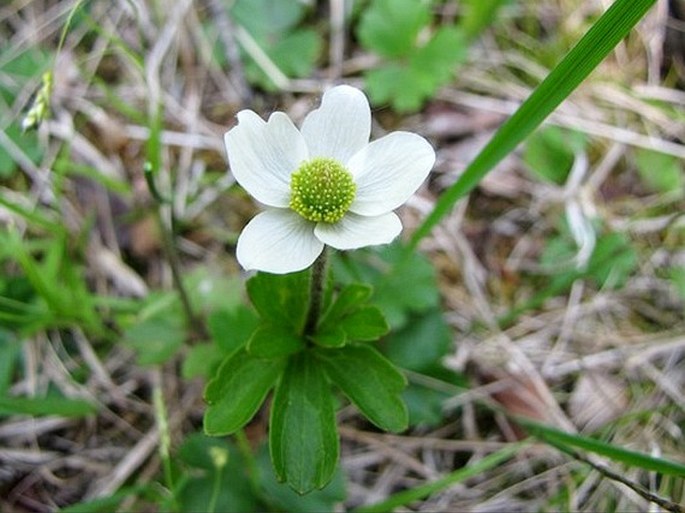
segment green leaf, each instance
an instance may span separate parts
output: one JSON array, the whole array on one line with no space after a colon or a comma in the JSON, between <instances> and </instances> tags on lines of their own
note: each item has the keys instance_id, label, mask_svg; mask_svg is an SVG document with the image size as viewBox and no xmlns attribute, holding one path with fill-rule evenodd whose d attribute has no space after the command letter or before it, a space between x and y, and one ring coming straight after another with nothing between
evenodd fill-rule
<instances>
[{"instance_id":1,"label":"green leaf","mask_svg":"<svg viewBox=\"0 0 685 513\"><path fill-rule=\"evenodd\" d=\"M5 127L5 134L13 144L19 148L32 162L36 163L42 158L43 152L43 148L39 141L36 132L31 132L23 133L17 121ZM14 171L18 169L17 165L6 150L4 145L0 144L0 179L5 179L11 177Z\"/></svg>"},{"instance_id":2,"label":"green leaf","mask_svg":"<svg viewBox=\"0 0 685 513\"><path fill-rule=\"evenodd\" d=\"M264 511L252 489L250 481L244 473L245 465L241 466L236 462L230 462L219 476L214 472L199 476L195 473L184 475L179 479L178 489L174 491L176 495L176 510L162 504L157 505L157 511L206 512L212 507L214 512L234 512L247 513Z\"/></svg>"},{"instance_id":3,"label":"green leaf","mask_svg":"<svg viewBox=\"0 0 685 513\"><path fill-rule=\"evenodd\" d=\"M616 232L606 234L599 238L588 263L587 270L588 275L594 279L598 286L605 288L621 288L635 270L638 264L637 255L628 238L621 233Z\"/></svg>"},{"instance_id":4,"label":"green leaf","mask_svg":"<svg viewBox=\"0 0 685 513\"><path fill-rule=\"evenodd\" d=\"M285 74L290 77L304 77L310 75L318 58L321 53L322 47L321 39L319 35L316 31L308 29L302 29L284 36L276 45L267 52L272 59Z\"/></svg>"},{"instance_id":5,"label":"green leaf","mask_svg":"<svg viewBox=\"0 0 685 513\"><path fill-rule=\"evenodd\" d=\"M392 362L400 367L419 372L429 372L438 367L442 368L439 362L451 348L452 334L449 327L445 321L441 310L435 309L421 316L414 316L402 330L395 331L383 340L383 350L385 354Z\"/></svg>"},{"instance_id":6,"label":"green leaf","mask_svg":"<svg viewBox=\"0 0 685 513\"><path fill-rule=\"evenodd\" d=\"M0 416L22 414L35 416L50 415L57 415L67 417L81 417L90 415L97 412L97 406L88 401L76 399L70 399L62 397L46 397L42 398L32 397L6 397L0 397Z\"/></svg>"},{"instance_id":7,"label":"green leaf","mask_svg":"<svg viewBox=\"0 0 685 513\"><path fill-rule=\"evenodd\" d=\"M276 65L282 73L291 78L304 77L311 74L321 53L322 45L321 39L318 33L312 30L299 30L291 34L286 35L274 42L264 41L261 46L268 56ZM256 62L248 60L245 66L246 75L251 82L257 84L268 91L275 91L279 88Z\"/></svg>"},{"instance_id":8,"label":"green leaf","mask_svg":"<svg viewBox=\"0 0 685 513\"><path fill-rule=\"evenodd\" d=\"M397 327L405 323L410 312L420 313L438 305L440 301L435 270L433 266L424 254L416 252L407 258L403 257L402 248L398 244L382 248L381 253L383 260L392 266L390 272L376 285L373 303L380 307L391 326Z\"/></svg>"},{"instance_id":9,"label":"green leaf","mask_svg":"<svg viewBox=\"0 0 685 513\"><path fill-rule=\"evenodd\" d=\"M0 328L0 394L5 393L9 388L12 382L15 368L21 349L21 342L14 337L10 332Z\"/></svg>"},{"instance_id":10,"label":"green leaf","mask_svg":"<svg viewBox=\"0 0 685 513\"><path fill-rule=\"evenodd\" d=\"M271 459L279 481L286 481L297 493L304 494L316 489L321 489L332 479L339 457L339 444L332 398L327 379L318 363L309 352L305 351L292 356L274 395L271 414L269 435Z\"/></svg>"},{"instance_id":11,"label":"green leaf","mask_svg":"<svg viewBox=\"0 0 685 513\"><path fill-rule=\"evenodd\" d=\"M389 103L397 112L412 112L420 109L424 88L420 83L421 75L417 76L408 68L399 63L392 62L384 65L380 65L367 71L364 76L366 89L373 105L382 105Z\"/></svg>"},{"instance_id":12,"label":"green leaf","mask_svg":"<svg viewBox=\"0 0 685 513\"><path fill-rule=\"evenodd\" d=\"M578 269L573 265L573 260L576 250L574 244L569 237L556 237L549 240L541 258L542 267L553 276L551 280L547 280L547 285L539 290L529 299L511 310L497 321L502 326L508 325L523 312L542 306L546 300L569 290L575 280L588 278L593 280L599 288L621 288L637 267L637 256L635 250L623 234L610 232L602 235L597 239L595 247L585 269Z\"/></svg>"},{"instance_id":13,"label":"green leaf","mask_svg":"<svg viewBox=\"0 0 685 513\"><path fill-rule=\"evenodd\" d=\"M685 267L671 267L668 271L668 276L676 290L681 299L685 300Z\"/></svg>"},{"instance_id":14,"label":"green leaf","mask_svg":"<svg viewBox=\"0 0 685 513\"><path fill-rule=\"evenodd\" d=\"M304 2L285 2L281 0L237 0L230 11L234 20L248 31L258 45L282 72L288 77L303 77L311 74L322 49L322 39L317 31L310 29L298 29L297 27L306 13ZM244 51L245 61L245 71L249 80L267 90L275 90L276 87L262 68Z\"/></svg>"},{"instance_id":15,"label":"green leaf","mask_svg":"<svg viewBox=\"0 0 685 513\"><path fill-rule=\"evenodd\" d=\"M234 20L245 28L258 40L268 40L287 32L300 22L305 13L303 2L285 2L281 0L236 0L231 7L231 15Z\"/></svg>"},{"instance_id":16,"label":"green leaf","mask_svg":"<svg viewBox=\"0 0 685 513\"><path fill-rule=\"evenodd\" d=\"M400 368L412 371L424 379L416 380L409 376L409 385L402 394L403 399L408 406L410 425L436 425L443 420L443 404L445 400L459 393L459 387L464 386L463 376L445 368L442 364L442 360L452 349L453 333L446 323L441 308L436 308L421 315L414 315L402 329L392 332L381 341L381 349L386 357Z\"/></svg>"},{"instance_id":17,"label":"green leaf","mask_svg":"<svg viewBox=\"0 0 685 513\"><path fill-rule=\"evenodd\" d=\"M221 310L211 313L208 319L208 330L215 344L220 348L223 353L227 355L232 353L245 345L260 322L254 311L243 305L241 305L231 310Z\"/></svg>"},{"instance_id":18,"label":"green leaf","mask_svg":"<svg viewBox=\"0 0 685 513\"><path fill-rule=\"evenodd\" d=\"M257 456L257 460L260 470L259 488L262 499L269 507L262 510L307 513L331 512L340 510L338 506L346 499L345 475L340 466L337 466L331 482L320 490L315 490L303 496L297 493L285 483L279 483L276 479L267 450L260 450Z\"/></svg>"},{"instance_id":19,"label":"green leaf","mask_svg":"<svg viewBox=\"0 0 685 513\"><path fill-rule=\"evenodd\" d=\"M202 433L195 432L187 436L178 450L178 456L185 464L194 468L206 470L211 472L217 470L215 454L220 453L226 457L226 462L230 461L239 455L230 442L224 439L208 436Z\"/></svg>"},{"instance_id":20,"label":"green leaf","mask_svg":"<svg viewBox=\"0 0 685 513\"><path fill-rule=\"evenodd\" d=\"M247 345L247 350L251 355L262 358L277 358L295 353L303 349L305 346L303 339L280 326L266 325L262 325L254 332Z\"/></svg>"},{"instance_id":21,"label":"green leaf","mask_svg":"<svg viewBox=\"0 0 685 513\"><path fill-rule=\"evenodd\" d=\"M388 103L398 112L412 112L418 110L426 100L432 97L440 87L451 79L458 66L467 57L467 46L462 33L454 27L445 26L439 29L427 44L414 50L407 63L391 62L369 70L365 75L366 87L372 102L377 105Z\"/></svg>"},{"instance_id":22,"label":"green leaf","mask_svg":"<svg viewBox=\"0 0 685 513\"><path fill-rule=\"evenodd\" d=\"M440 298L434 268L425 255L419 252L405 253L401 245L396 243L368 250L360 250L350 254L340 255L336 253L333 263L334 274L342 282L363 282L371 284L375 290L370 303L380 308L391 327L397 329L406 323L411 313L421 313L439 305Z\"/></svg>"},{"instance_id":23,"label":"green leaf","mask_svg":"<svg viewBox=\"0 0 685 513\"><path fill-rule=\"evenodd\" d=\"M236 276L229 276L207 266L200 266L184 277L192 307L196 311L212 312L220 309L225 310L230 310L242 306L242 291L243 287L242 280Z\"/></svg>"},{"instance_id":24,"label":"green leaf","mask_svg":"<svg viewBox=\"0 0 685 513\"><path fill-rule=\"evenodd\" d=\"M182 375L184 379L192 379L198 377L208 378L214 375L216 369L226 355L213 343L201 343L190 347L183 361L182 368Z\"/></svg>"},{"instance_id":25,"label":"green leaf","mask_svg":"<svg viewBox=\"0 0 685 513\"><path fill-rule=\"evenodd\" d=\"M124 342L135 350L138 356L138 362L142 365L151 365L163 363L173 356L182 345L185 339L184 319L180 316L172 314L169 310L142 320L124 332Z\"/></svg>"},{"instance_id":26,"label":"green leaf","mask_svg":"<svg viewBox=\"0 0 685 513\"><path fill-rule=\"evenodd\" d=\"M403 400L407 406L409 417L409 424L412 426L421 426L437 427L444 420L443 407L444 402L454 395L445 392L410 382L408 387L403 391L402 396Z\"/></svg>"},{"instance_id":27,"label":"green leaf","mask_svg":"<svg viewBox=\"0 0 685 513\"><path fill-rule=\"evenodd\" d=\"M353 283L344 287L337 296L329 309L325 314L322 321L323 326L328 323L333 324L341 318L354 310L360 305L368 301L373 292L373 288L369 285L357 283Z\"/></svg>"},{"instance_id":28,"label":"green leaf","mask_svg":"<svg viewBox=\"0 0 685 513\"><path fill-rule=\"evenodd\" d=\"M291 327L294 333L301 333L305 323L309 302L310 271L307 270L295 273L278 275L259 272L253 277L248 280L246 285L248 294L253 304L263 319L269 321L275 325L287 326Z\"/></svg>"},{"instance_id":29,"label":"green leaf","mask_svg":"<svg viewBox=\"0 0 685 513\"><path fill-rule=\"evenodd\" d=\"M452 78L457 66L466 59L468 47L463 33L457 28L452 26L444 26L439 28L427 44L417 49L415 53L410 56L410 67L416 74L420 74L427 85L424 91L425 97L432 96L439 86L443 85Z\"/></svg>"},{"instance_id":30,"label":"green leaf","mask_svg":"<svg viewBox=\"0 0 685 513\"><path fill-rule=\"evenodd\" d=\"M8 61L6 60L8 53L3 53L3 63L0 70L6 79L0 82L0 101L4 100L8 104L13 103L16 96L27 83L33 78L39 77L45 71L50 62L51 54L41 51L37 46L32 45Z\"/></svg>"},{"instance_id":31,"label":"green leaf","mask_svg":"<svg viewBox=\"0 0 685 513\"><path fill-rule=\"evenodd\" d=\"M345 333L348 339L358 341L373 341L378 339L389 331L389 326L382 312L377 307L371 306L363 306L343 318L340 322L340 327Z\"/></svg>"},{"instance_id":32,"label":"green leaf","mask_svg":"<svg viewBox=\"0 0 685 513\"><path fill-rule=\"evenodd\" d=\"M408 422L407 410L400 394L406 385L406 380L396 367L374 349L365 345L351 345L337 350L321 350L316 353L318 358L323 364L327 375L372 423L385 431L400 432L407 428Z\"/></svg>"},{"instance_id":33,"label":"green leaf","mask_svg":"<svg viewBox=\"0 0 685 513\"><path fill-rule=\"evenodd\" d=\"M204 430L209 435L218 436L232 434L250 421L281 374L284 367L284 360L257 358L242 350L226 358L220 367L215 377L208 384L205 390L204 398L209 405L204 415Z\"/></svg>"},{"instance_id":34,"label":"green leaf","mask_svg":"<svg viewBox=\"0 0 685 513\"><path fill-rule=\"evenodd\" d=\"M332 326L323 328L315 334L312 338L318 345L331 348L344 346L347 342L347 336L345 331L339 326Z\"/></svg>"},{"instance_id":35,"label":"green leaf","mask_svg":"<svg viewBox=\"0 0 685 513\"><path fill-rule=\"evenodd\" d=\"M548 126L534 133L527 141L524 156L524 160L531 171L544 180L559 185L564 184L573 164L576 153L583 150L586 142L586 137L580 132L568 130L553 126Z\"/></svg>"},{"instance_id":36,"label":"green leaf","mask_svg":"<svg viewBox=\"0 0 685 513\"><path fill-rule=\"evenodd\" d=\"M636 149L636 163L638 172L645 185L655 192L668 193L680 193L682 196L685 186L685 172L681 160L673 156L651 150L643 149Z\"/></svg>"},{"instance_id":37,"label":"green leaf","mask_svg":"<svg viewBox=\"0 0 685 513\"><path fill-rule=\"evenodd\" d=\"M20 266L27 279L35 291L42 299L39 309L44 325L28 326L24 329L43 329L47 327L60 327L76 322L88 330L101 334L104 330L100 316L95 310L93 297L88 290L83 271L77 262L69 257L67 236L62 227L56 226L51 238L41 240L36 244L28 244L17 231L11 229L0 235L3 246L2 251L10 255ZM33 254L36 249L40 251L40 255Z\"/></svg>"},{"instance_id":38,"label":"green leaf","mask_svg":"<svg viewBox=\"0 0 685 513\"><path fill-rule=\"evenodd\" d=\"M464 11L460 20L460 27L464 32L469 40L478 36L488 25L492 24L496 17L497 11L507 0L463 0L460 5Z\"/></svg>"},{"instance_id":39,"label":"green leaf","mask_svg":"<svg viewBox=\"0 0 685 513\"><path fill-rule=\"evenodd\" d=\"M491 169L518 146L524 139L532 133L553 110L575 90L578 85L588 76L646 13L656 0L616 0L611 6L594 24L579 42L536 89L507 122L503 124L493 137L470 164L455 183L441 195L433 210L414 233L406 251L411 252L442 218L449 213L456 202L471 191Z\"/></svg>"},{"instance_id":40,"label":"green leaf","mask_svg":"<svg viewBox=\"0 0 685 513\"><path fill-rule=\"evenodd\" d=\"M642 453L630 450L592 438L566 432L520 417L516 417L517 422L524 426L530 433L536 437L560 448L576 447L607 457L618 462L667 475L685 477L685 464L662 458L658 458Z\"/></svg>"},{"instance_id":41,"label":"green leaf","mask_svg":"<svg viewBox=\"0 0 685 513\"><path fill-rule=\"evenodd\" d=\"M199 433L191 433L183 442L178 451L178 457L184 464L191 468L189 473L185 468L183 476L177 483L178 488L174 490L178 504L177 511L190 512L214 511L219 512L254 512L263 510L251 485L247 470L248 464L232 442L214 437L209 437ZM222 458L227 457L223 467L217 467L217 454Z\"/></svg>"},{"instance_id":42,"label":"green leaf","mask_svg":"<svg viewBox=\"0 0 685 513\"><path fill-rule=\"evenodd\" d=\"M399 57L407 55L413 48L420 30L428 24L432 17L427 2L412 0L375 0L364 12L358 26L357 35L362 45L366 48L386 57Z\"/></svg>"}]
</instances>

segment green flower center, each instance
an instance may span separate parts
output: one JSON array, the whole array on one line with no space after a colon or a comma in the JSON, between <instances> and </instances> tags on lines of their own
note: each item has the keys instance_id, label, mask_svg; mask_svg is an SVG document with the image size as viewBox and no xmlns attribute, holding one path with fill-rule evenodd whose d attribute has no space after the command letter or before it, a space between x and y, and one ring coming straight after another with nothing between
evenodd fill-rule
<instances>
[{"instance_id":1,"label":"green flower center","mask_svg":"<svg viewBox=\"0 0 685 513\"><path fill-rule=\"evenodd\" d=\"M335 223L341 220L353 202L356 192L356 186L350 173L340 163L333 159L320 157L304 162L291 176L290 188L291 192L289 207L306 219L315 222Z\"/></svg>"}]
</instances>

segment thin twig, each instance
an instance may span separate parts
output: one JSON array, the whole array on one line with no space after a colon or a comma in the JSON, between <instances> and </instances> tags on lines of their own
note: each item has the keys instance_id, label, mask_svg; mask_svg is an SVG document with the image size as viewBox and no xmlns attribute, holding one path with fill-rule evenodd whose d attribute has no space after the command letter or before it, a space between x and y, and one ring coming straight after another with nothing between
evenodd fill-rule
<instances>
[{"instance_id":1,"label":"thin twig","mask_svg":"<svg viewBox=\"0 0 685 513\"><path fill-rule=\"evenodd\" d=\"M177 251L174 228L176 223L173 208L171 208L171 201L160 193L155 182L152 166L147 163L144 170L145 179L151 194L156 202L155 214L162 238L162 248L171 269L174 287L178 292L187 321L195 335L202 337L205 335L204 325L195 314L192 307L187 290L183 282L180 261ZM171 226L168 226L164 221L162 213L164 206L168 204L170 206Z\"/></svg>"},{"instance_id":2,"label":"thin twig","mask_svg":"<svg viewBox=\"0 0 685 513\"><path fill-rule=\"evenodd\" d=\"M160 205L157 212L162 237L163 249L166 257L171 269L174 286L179 294L185 314L190 325L196 335L202 337L204 336L204 326L194 312L189 299L189 295L183 283L180 262L176 248L175 239L175 235L172 228L166 226L162 218ZM172 219L172 226L174 224Z\"/></svg>"},{"instance_id":3,"label":"thin twig","mask_svg":"<svg viewBox=\"0 0 685 513\"><path fill-rule=\"evenodd\" d=\"M572 457L590 466L605 477L623 484L632 490L646 500L655 504L667 511L674 513L685 513L685 508L676 503L662 497L651 492L638 483L632 481L622 475L615 472L606 466L592 461L584 455L576 451L565 448L563 450Z\"/></svg>"}]
</instances>

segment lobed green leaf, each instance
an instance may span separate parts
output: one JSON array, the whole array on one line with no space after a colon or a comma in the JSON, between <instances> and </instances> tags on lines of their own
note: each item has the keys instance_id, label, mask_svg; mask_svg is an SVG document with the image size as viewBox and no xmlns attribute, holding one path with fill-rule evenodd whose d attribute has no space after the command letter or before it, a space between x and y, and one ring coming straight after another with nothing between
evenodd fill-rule
<instances>
[{"instance_id":1,"label":"lobed green leaf","mask_svg":"<svg viewBox=\"0 0 685 513\"><path fill-rule=\"evenodd\" d=\"M420 30L429 23L431 16L428 4L414 0L375 0L363 14L358 27L357 34L363 46L376 52L384 57L400 57L408 54L414 46Z\"/></svg>"},{"instance_id":2,"label":"lobed green leaf","mask_svg":"<svg viewBox=\"0 0 685 513\"><path fill-rule=\"evenodd\" d=\"M244 349L227 357L219 368L217 374L206 386L204 397L208 405L204 418L204 430L208 435L217 436L232 434L250 421L281 374L285 365L285 359L263 359L252 356Z\"/></svg>"},{"instance_id":3,"label":"lobed green leaf","mask_svg":"<svg viewBox=\"0 0 685 513\"><path fill-rule=\"evenodd\" d=\"M254 311L243 304L237 307L229 310L219 310L212 312L209 316L207 321L209 334L216 345L226 355L233 353L245 345L260 322Z\"/></svg>"},{"instance_id":4,"label":"lobed green leaf","mask_svg":"<svg viewBox=\"0 0 685 513\"><path fill-rule=\"evenodd\" d=\"M261 326L254 332L247 345L247 350L251 355L262 358L277 358L290 355L303 349L305 345L302 337L294 334L281 326L276 326L267 324Z\"/></svg>"},{"instance_id":5,"label":"lobed green leaf","mask_svg":"<svg viewBox=\"0 0 685 513\"><path fill-rule=\"evenodd\" d=\"M312 337L315 343L321 346L330 348L343 347L347 342L347 336L345 331L339 326L324 327Z\"/></svg>"},{"instance_id":6,"label":"lobed green leaf","mask_svg":"<svg viewBox=\"0 0 685 513\"><path fill-rule=\"evenodd\" d=\"M376 306L363 306L341 319L339 326L345 333L349 340L360 341L375 341L388 332L390 328L382 312Z\"/></svg>"},{"instance_id":7,"label":"lobed green leaf","mask_svg":"<svg viewBox=\"0 0 685 513\"><path fill-rule=\"evenodd\" d=\"M248 295L260 315L264 320L269 321L275 325L290 326L294 333L301 333L304 326L309 304L309 294L310 274L309 270L281 275L270 274L260 272L248 280L246 285Z\"/></svg>"},{"instance_id":8,"label":"lobed green leaf","mask_svg":"<svg viewBox=\"0 0 685 513\"><path fill-rule=\"evenodd\" d=\"M342 289L329 309L325 314L322 321L322 325L329 323L334 324L344 316L350 313L360 305L368 301L373 292L373 288L369 285L358 283L353 283L346 286Z\"/></svg>"},{"instance_id":9,"label":"lobed green leaf","mask_svg":"<svg viewBox=\"0 0 685 513\"><path fill-rule=\"evenodd\" d=\"M365 76L367 88L373 104L390 103L397 112L410 112L418 110L425 101L436 93L437 89L451 79L458 66L467 57L467 45L464 35L455 27L447 26L439 28L434 36L423 46L412 50L406 62L391 62L368 71Z\"/></svg>"},{"instance_id":10,"label":"lobed green leaf","mask_svg":"<svg viewBox=\"0 0 685 513\"><path fill-rule=\"evenodd\" d=\"M362 281L373 286L374 290L370 303L379 308L392 328L397 329L407 322L411 313L420 313L439 306L439 294L433 264L420 252L404 253L402 245L390 244L369 250L360 250L351 255L337 256L333 261L335 274L340 281L348 283Z\"/></svg>"},{"instance_id":11,"label":"lobed green leaf","mask_svg":"<svg viewBox=\"0 0 685 513\"><path fill-rule=\"evenodd\" d=\"M401 392L406 385L406 380L396 367L374 349L365 345L350 345L341 349L331 350L321 350L316 353L328 376L371 422L383 430L397 432L405 430L408 424L408 415L406 406L401 397Z\"/></svg>"}]
</instances>

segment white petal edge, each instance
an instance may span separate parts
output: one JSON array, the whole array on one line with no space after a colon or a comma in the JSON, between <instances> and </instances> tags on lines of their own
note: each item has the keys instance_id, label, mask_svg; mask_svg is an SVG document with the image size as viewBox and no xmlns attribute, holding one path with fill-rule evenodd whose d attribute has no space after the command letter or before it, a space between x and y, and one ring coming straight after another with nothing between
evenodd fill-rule
<instances>
[{"instance_id":1,"label":"white petal edge","mask_svg":"<svg viewBox=\"0 0 685 513\"><path fill-rule=\"evenodd\" d=\"M352 157L347 166L354 178L357 188L355 199L350 207L350 211L362 215L375 216L394 210L405 202L421 185L433 167L435 160L435 153L431 145L421 136L406 132L394 132L371 143Z\"/></svg>"},{"instance_id":2,"label":"white petal edge","mask_svg":"<svg viewBox=\"0 0 685 513\"><path fill-rule=\"evenodd\" d=\"M244 110L237 114L238 125L224 134L230 169L239 184L251 195L260 202L268 206L284 208L288 206L290 194L290 176L308 156L306 144L303 137L285 113L274 112L265 123L254 111Z\"/></svg>"},{"instance_id":3,"label":"white petal edge","mask_svg":"<svg viewBox=\"0 0 685 513\"><path fill-rule=\"evenodd\" d=\"M263 212L254 217L245 227L239 237L236 250L237 259L243 268L247 270L257 270L275 274L284 274L302 270L310 266L322 252L324 244L314 234L314 224L304 219L296 213L283 209L271 209Z\"/></svg>"},{"instance_id":4,"label":"white petal edge","mask_svg":"<svg viewBox=\"0 0 685 513\"><path fill-rule=\"evenodd\" d=\"M371 113L369 104L365 95L361 90L345 85L340 85L328 90L323 94L321 106L308 114L303 123L301 131L306 141L311 157L326 157L333 158L344 164L358 151L369 142L371 127Z\"/></svg>"},{"instance_id":5,"label":"white petal edge","mask_svg":"<svg viewBox=\"0 0 685 513\"><path fill-rule=\"evenodd\" d=\"M362 216L351 213L346 214L342 220L335 224L317 223L314 233L319 240L339 250L346 250L359 248L367 246L385 244L389 243L397 237L402 229L401 221L397 215L391 212L383 215L372 217Z\"/></svg>"}]
</instances>

